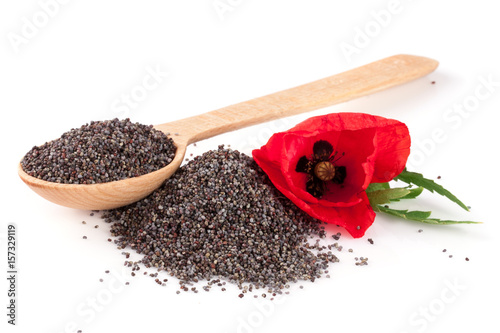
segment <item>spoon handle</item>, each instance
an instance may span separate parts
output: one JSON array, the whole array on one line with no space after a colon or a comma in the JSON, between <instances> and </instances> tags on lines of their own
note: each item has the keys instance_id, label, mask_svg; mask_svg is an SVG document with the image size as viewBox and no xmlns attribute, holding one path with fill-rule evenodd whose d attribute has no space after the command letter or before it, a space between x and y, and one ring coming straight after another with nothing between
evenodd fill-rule
<instances>
[{"instance_id":1,"label":"spoon handle","mask_svg":"<svg viewBox=\"0 0 500 333\"><path fill-rule=\"evenodd\" d=\"M176 139L183 139L188 144L230 131L272 120L318 109L360 97L414 80L432 72L438 65L437 61L424 57L409 55L395 55L342 73L289 89L240 103L195 116L156 126L155 127L166 132L170 132L174 129L181 135Z\"/></svg>"}]
</instances>

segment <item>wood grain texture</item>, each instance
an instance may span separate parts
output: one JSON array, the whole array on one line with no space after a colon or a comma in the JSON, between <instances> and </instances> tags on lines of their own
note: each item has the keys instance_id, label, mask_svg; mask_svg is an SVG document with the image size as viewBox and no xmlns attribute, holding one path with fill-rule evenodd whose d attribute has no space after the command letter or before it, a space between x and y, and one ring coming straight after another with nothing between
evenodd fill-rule
<instances>
[{"instance_id":1,"label":"wood grain texture","mask_svg":"<svg viewBox=\"0 0 500 333\"><path fill-rule=\"evenodd\" d=\"M92 210L109 209L126 205L144 198L157 188L177 170L181 164L189 144L227 132L268 121L314 110L344 102L408 82L426 75L433 71L438 65L437 61L423 57L407 55L396 55L332 76L286 90L195 116L154 126L165 133L177 134L171 136L177 147L176 157L169 165L157 171L138 177L101 184L90 185L58 184L45 181L26 175L19 163L18 172L20 177L31 189L44 198L57 204L73 208Z\"/></svg>"}]
</instances>

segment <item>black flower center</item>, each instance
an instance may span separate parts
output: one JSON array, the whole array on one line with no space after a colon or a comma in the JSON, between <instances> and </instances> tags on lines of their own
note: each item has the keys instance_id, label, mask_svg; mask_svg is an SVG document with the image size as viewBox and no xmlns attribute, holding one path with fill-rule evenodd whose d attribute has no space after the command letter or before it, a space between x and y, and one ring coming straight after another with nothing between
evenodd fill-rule
<instances>
[{"instance_id":1,"label":"black flower center","mask_svg":"<svg viewBox=\"0 0 500 333\"><path fill-rule=\"evenodd\" d=\"M337 166L336 163L344 154L343 152L339 157L338 152L334 150L333 146L328 141L320 140L313 144L313 155L309 158L302 156L297 163L295 171L305 173L308 175L306 183L306 191L317 198L322 197L329 182L336 184L341 184L344 182L346 175L346 170L345 166Z\"/></svg>"}]
</instances>

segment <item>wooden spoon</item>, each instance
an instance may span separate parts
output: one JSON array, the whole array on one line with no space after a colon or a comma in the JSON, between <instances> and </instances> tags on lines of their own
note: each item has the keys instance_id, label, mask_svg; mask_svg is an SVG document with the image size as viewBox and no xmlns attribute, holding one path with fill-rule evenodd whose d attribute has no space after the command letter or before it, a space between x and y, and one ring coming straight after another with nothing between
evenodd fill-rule
<instances>
[{"instance_id":1,"label":"wooden spoon","mask_svg":"<svg viewBox=\"0 0 500 333\"><path fill-rule=\"evenodd\" d=\"M155 126L155 128L166 133L179 133L171 136L177 147L175 158L169 165L149 174L123 180L97 184L63 184L46 181L27 175L20 164L18 168L19 176L29 187L44 198L57 204L73 208L92 210L111 209L133 203L145 197L157 188L177 170L183 161L187 146L192 143L220 134L256 124L276 119L322 108L376 92L411 81L432 72L438 65L437 61L423 57L407 55L395 55L345 72L303 85L199 115Z\"/></svg>"}]
</instances>

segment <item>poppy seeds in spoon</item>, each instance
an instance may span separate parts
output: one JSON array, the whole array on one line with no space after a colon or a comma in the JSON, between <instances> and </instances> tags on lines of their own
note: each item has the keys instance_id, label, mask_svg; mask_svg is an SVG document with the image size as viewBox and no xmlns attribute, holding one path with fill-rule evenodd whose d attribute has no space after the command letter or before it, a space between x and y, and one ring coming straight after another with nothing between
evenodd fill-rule
<instances>
[{"instance_id":1,"label":"poppy seeds in spoon","mask_svg":"<svg viewBox=\"0 0 500 333\"><path fill-rule=\"evenodd\" d=\"M173 140L162 132L154 129L152 125L145 125L131 122L129 118L120 121L116 118L112 120L100 121L93 121L78 128L70 130L57 139L32 148L24 157L21 162L23 170L29 175L46 181L67 184L92 184L110 182L140 176L157 170L167 165L173 160L176 150Z\"/></svg>"}]
</instances>

